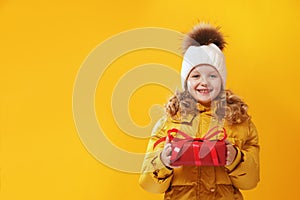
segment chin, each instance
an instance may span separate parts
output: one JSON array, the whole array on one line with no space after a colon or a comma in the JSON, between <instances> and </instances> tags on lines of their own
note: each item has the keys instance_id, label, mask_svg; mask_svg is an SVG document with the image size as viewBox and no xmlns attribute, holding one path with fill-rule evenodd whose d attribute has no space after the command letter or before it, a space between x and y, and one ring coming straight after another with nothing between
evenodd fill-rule
<instances>
[{"instance_id":1,"label":"chin","mask_svg":"<svg viewBox=\"0 0 300 200\"><path fill-rule=\"evenodd\" d=\"M206 106L211 104L211 103L210 99L209 101L205 100L207 101L199 100L198 101L199 103L203 105L207 105Z\"/></svg>"}]
</instances>

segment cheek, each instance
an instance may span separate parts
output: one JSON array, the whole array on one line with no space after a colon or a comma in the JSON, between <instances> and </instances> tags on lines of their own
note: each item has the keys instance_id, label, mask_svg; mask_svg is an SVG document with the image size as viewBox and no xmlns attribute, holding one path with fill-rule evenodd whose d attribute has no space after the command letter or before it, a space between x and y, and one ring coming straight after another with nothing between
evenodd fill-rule
<instances>
[{"instance_id":1,"label":"cheek","mask_svg":"<svg viewBox=\"0 0 300 200\"><path fill-rule=\"evenodd\" d=\"M213 85L215 88L220 90L222 88L222 84L221 80L215 80L217 81L213 82Z\"/></svg>"},{"instance_id":2,"label":"cheek","mask_svg":"<svg viewBox=\"0 0 300 200\"><path fill-rule=\"evenodd\" d=\"M192 86L194 86L193 82L189 81L187 81L186 84L186 90L191 94L195 93L192 91L194 91L194 87Z\"/></svg>"},{"instance_id":3,"label":"cheek","mask_svg":"<svg viewBox=\"0 0 300 200\"><path fill-rule=\"evenodd\" d=\"M218 81L214 82L213 81L212 85L214 88L215 93L218 93L219 94L222 88L222 83Z\"/></svg>"},{"instance_id":4,"label":"cheek","mask_svg":"<svg viewBox=\"0 0 300 200\"><path fill-rule=\"evenodd\" d=\"M221 84L217 84L216 87L218 91L220 91L222 87L222 85Z\"/></svg>"},{"instance_id":5,"label":"cheek","mask_svg":"<svg viewBox=\"0 0 300 200\"><path fill-rule=\"evenodd\" d=\"M220 93L222 89L222 85L220 84L219 83L216 87L216 92L219 94Z\"/></svg>"},{"instance_id":6,"label":"cheek","mask_svg":"<svg viewBox=\"0 0 300 200\"><path fill-rule=\"evenodd\" d=\"M191 81L188 80L186 83L186 86L189 91L191 89L193 85Z\"/></svg>"}]
</instances>

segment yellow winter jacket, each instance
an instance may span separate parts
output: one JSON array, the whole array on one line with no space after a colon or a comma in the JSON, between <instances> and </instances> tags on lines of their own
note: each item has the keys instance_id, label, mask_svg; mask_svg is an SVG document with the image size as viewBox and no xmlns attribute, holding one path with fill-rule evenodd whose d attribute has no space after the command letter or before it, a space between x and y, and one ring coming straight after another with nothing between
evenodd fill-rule
<instances>
[{"instance_id":1,"label":"yellow winter jacket","mask_svg":"<svg viewBox=\"0 0 300 200\"><path fill-rule=\"evenodd\" d=\"M199 115L193 116L191 115L179 121L166 117L161 118L157 123L153 130L148 146L142 169L142 172L139 181L141 187L150 192L157 193L165 193L165 200L172 200L238 200L243 199L242 195L238 189L245 190L254 188L259 181L259 148L257 131L251 120L246 121L240 124L230 125L225 122L223 125L227 132L228 140L237 148L238 152L234 161L230 166L220 167L215 167L205 166L201 167L195 166L184 166L172 169L165 167L160 159L160 155L165 143L161 143L153 149L154 142L167 135L168 129L176 128L194 137L203 137L210 128L218 124L212 114L210 109L204 108Z\"/></svg>"}]
</instances>

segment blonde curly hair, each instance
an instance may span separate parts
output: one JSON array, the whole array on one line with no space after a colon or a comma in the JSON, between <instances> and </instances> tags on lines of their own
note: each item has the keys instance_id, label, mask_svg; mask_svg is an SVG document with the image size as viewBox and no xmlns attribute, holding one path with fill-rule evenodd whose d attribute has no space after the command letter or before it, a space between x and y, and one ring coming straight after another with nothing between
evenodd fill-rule
<instances>
[{"instance_id":1,"label":"blonde curly hair","mask_svg":"<svg viewBox=\"0 0 300 200\"><path fill-rule=\"evenodd\" d=\"M216 103L216 107L213 114L214 114L218 120L222 120L223 118L230 124L237 124L242 123L250 118L247 112L248 108L247 103L243 102L241 98L235 94L230 90L222 90L218 96L215 100L212 100ZM195 115L201 112L198 108L197 102L189 93L186 89L185 91L181 92L176 92L169 100L165 106L166 111L167 115L174 119L178 120L181 116L185 116L189 114Z\"/></svg>"}]
</instances>

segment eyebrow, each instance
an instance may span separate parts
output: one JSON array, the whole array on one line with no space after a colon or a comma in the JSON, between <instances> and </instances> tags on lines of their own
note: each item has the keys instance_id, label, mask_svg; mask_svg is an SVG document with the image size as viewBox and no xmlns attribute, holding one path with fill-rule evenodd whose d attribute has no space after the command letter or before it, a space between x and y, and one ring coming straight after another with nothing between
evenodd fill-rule
<instances>
[{"instance_id":1,"label":"eyebrow","mask_svg":"<svg viewBox=\"0 0 300 200\"><path fill-rule=\"evenodd\" d=\"M206 73L218 73L215 71L209 71ZM194 73L197 72L198 73L202 73L197 70L190 73Z\"/></svg>"}]
</instances>

